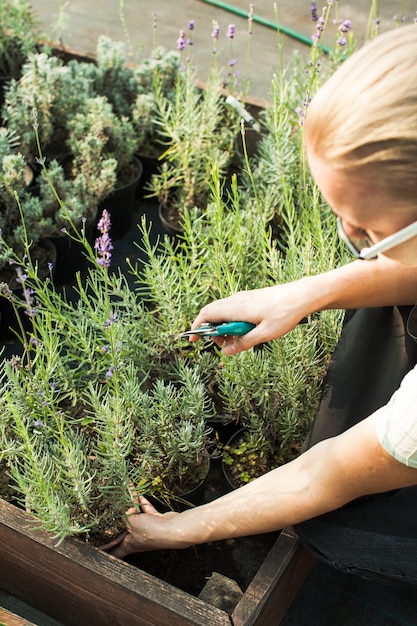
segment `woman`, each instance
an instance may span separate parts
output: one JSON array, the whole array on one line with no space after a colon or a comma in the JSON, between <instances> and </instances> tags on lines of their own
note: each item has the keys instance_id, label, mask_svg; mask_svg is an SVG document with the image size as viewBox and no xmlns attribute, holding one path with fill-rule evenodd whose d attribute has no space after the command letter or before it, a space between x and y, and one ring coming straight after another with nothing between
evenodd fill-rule
<instances>
[{"instance_id":1,"label":"woman","mask_svg":"<svg viewBox=\"0 0 417 626\"><path fill-rule=\"evenodd\" d=\"M295 460L210 503L181 513L160 514L143 498L139 499L143 515L130 510L128 536L113 554L121 557L131 552L165 548L182 548L198 543L273 531L293 524L307 546L326 561L345 570L394 582L417 583L417 505L417 383L417 352L409 347L410 338L401 330L405 307L417 301L417 26L411 24L380 36L347 60L314 97L306 114L305 143L310 169L323 195L337 216L339 232L355 254L364 257L336 270L290 283L237 294L204 307L192 325L195 329L203 323L244 319L257 325L248 335L217 340L225 354L232 355L289 332L303 317L321 309L338 308L385 312L379 307L398 307L395 324L387 327L400 364L391 370L391 356L380 359L388 375L384 403L372 402L367 414L364 406L332 421L331 401L325 401L312 430L308 449ZM346 331L356 322L358 311L346 325ZM410 368L397 392L389 398ZM409 321L411 335L414 316L412 312Z\"/></svg>"}]
</instances>

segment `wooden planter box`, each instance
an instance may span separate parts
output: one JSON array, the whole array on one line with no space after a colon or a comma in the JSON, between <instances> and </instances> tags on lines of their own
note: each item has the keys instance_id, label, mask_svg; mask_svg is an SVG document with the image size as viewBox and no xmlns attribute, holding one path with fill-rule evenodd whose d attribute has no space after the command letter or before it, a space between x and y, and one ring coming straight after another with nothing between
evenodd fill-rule
<instances>
[{"instance_id":1,"label":"wooden planter box","mask_svg":"<svg viewBox=\"0 0 417 626\"><path fill-rule=\"evenodd\" d=\"M0 588L68 626L104 626L108 625L129 626L277 626L281 621L313 563L314 559L300 544L295 534L290 529L282 532L231 615L156 578L77 539L68 539L57 548L49 535L35 528L23 511L0 499Z\"/></svg>"}]
</instances>

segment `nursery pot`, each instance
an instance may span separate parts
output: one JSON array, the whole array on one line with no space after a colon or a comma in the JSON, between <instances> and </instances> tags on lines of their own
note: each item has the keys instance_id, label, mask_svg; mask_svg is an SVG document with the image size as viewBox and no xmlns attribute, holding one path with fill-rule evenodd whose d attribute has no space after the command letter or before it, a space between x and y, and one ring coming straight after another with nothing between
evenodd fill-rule
<instances>
[{"instance_id":1,"label":"nursery pot","mask_svg":"<svg viewBox=\"0 0 417 626\"><path fill-rule=\"evenodd\" d=\"M229 418L225 416L217 415L219 416L212 417L207 420L207 426L211 427L211 432L210 436L212 440L217 441L222 444L227 444L231 437L242 429L241 423Z\"/></svg>"},{"instance_id":2,"label":"nursery pot","mask_svg":"<svg viewBox=\"0 0 417 626\"><path fill-rule=\"evenodd\" d=\"M245 428L241 428L231 435L226 445L227 451L223 454L222 461L222 470L225 478L231 489L239 488L242 484L238 478L236 468L237 462L240 462L242 457L237 455L235 460L233 451L237 449L244 439L246 431L247 432ZM226 463L227 458L231 459L233 463Z\"/></svg>"},{"instance_id":3,"label":"nursery pot","mask_svg":"<svg viewBox=\"0 0 417 626\"><path fill-rule=\"evenodd\" d=\"M141 161L136 157L134 157L133 169L134 171L133 177L129 183L114 190L99 204L98 213L98 219L100 219L103 210L106 209L110 215L111 224L110 235L112 240L116 240L122 238L129 230L131 226L136 199L137 191L140 184L143 172L143 166Z\"/></svg>"},{"instance_id":4,"label":"nursery pot","mask_svg":"<svg viewBox=\"0 0 417 626\"><path fill-rule=\"evenodd\" d=\"M4 104L5 98L5 92L8 84L12 77L11 77L0 75L0 124L2 124L2 119L1 110Z\"/></svg>"},{"instance_id":5,"label":"nursery pot","mask_svg":"<svg viewBox=\"0 0 417 626\"><path fill-rule=\"evenodd\" d=\"M178 511L182 511L188 508L205 503L205 490L208 477L210 471L211 461L209 454L205 453L201 463L201 471L194 484L184 489L175 490L175 485L172 491L172 497L168 497L164 498L150 495L145 496L160 512L166 512L171 510Z\"/></svg>"},{"instance_id":6,"label":"nursery pot","mask_svg":"<svg viewBox=\"0 0 417 626\"><path fill-rule=\"evenodd\" d=\"M166 233L172 237L176 237L182 234L183 230L178 220L178 213L162 203L158 204L158 216L163 227Z\"/></svg>"},{"instance_id":7,"label":"nursery pot","mask_svg":"<svg viewBox=\"0 0 417 626\"><path fill-rule=\"evenodd\" d=\"M238 488L294 458L297 454L292 446L287 446L289 457L286 458L280 449L280 445L269 443L265 446L265 441L254 444L248 445L251 438L247 437L250 432L247 428L243 427L232 436L223 448L222 463L222 468L224 476L226 480L232 489Z\"/></svg>"},{"instance_id":8,"label":"nursery pot","mask_svg":"<svg viewBox=\"0 0 417 626\"><path fill-rule=\"evenodd\" d=\"M177 500L173 500L171 504L171 508L176 511L182 511L193 506L197 506L203 504L205 501L205 491L207 479L210 471L211 460L209 455L207 453L203 462L205 466L205 474L195 486L180 494Z\"/></svg>"},{"instance_id":9,"label":"nursery pot","mask_svg":"<svg viewBox=\"0 0 417 626\"><path fill-rule=\"evenodd\" d=\"M140 153L135 156L142 164L143 170L141 179L137 189L137 197L142 200L142 199L146 198L147 193L146 186L150 181L153 175L158 173L161 162L158 156L153 156Z\"/></svg>"}]
</instances>

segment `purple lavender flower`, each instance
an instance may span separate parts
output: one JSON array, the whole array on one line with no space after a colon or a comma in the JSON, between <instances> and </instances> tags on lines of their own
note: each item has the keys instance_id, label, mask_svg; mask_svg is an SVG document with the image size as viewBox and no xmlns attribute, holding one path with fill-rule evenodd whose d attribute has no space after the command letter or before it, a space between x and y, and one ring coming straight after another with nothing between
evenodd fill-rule
<instances>
[{"instance_id":1,"label":"purple lavender flower","mask_svg":"<svg viewBox=\"0 0 417 626\"><path fill-rule=\"evenodd\" d=\"M100 256L97 260L98 264L105 268L109 268L111 263L111 250L113 250L113 245L112 245L110 237L108 233L105 233L95 241L99 243L97 248Z\"/></svg>"},{"instance_id":2,"label":"purple lavender flower","mask_svg":"<svg viewBox=\"0 0 417 626\"><path fill-rule=\"evenodd\" d=\"M28 275L24 273L20 267L18 267L16 268L17 276L16 281L23 285L27 279L28 277Z\"/></svg>"},{"instance_id":3,"label":"purple lavender flower","mask_svg":"<svg viewBox=\"0 0 417 626\"><path fill-rule=\"evenodd\" d=\"M112 378L115 367L113 366L111 366L108 371L107 371L105 375L108 379Z\"/></svg>"},{"instance_id":4,"label":"purple lavender flower","mask_svg":"<svg viewBox=\"0 0 417 626\"><path fill-rule=\"evenodd\" d=\"M233 58L229 60L228 64L230 67L234 67L236 65L237 61L237 60Z\"/></svg>"},{"instance_id":5,"label":"purple lavender flower","mask_svg":"<svg viewBox=\"0 0 417 626\"><path fill-rule=\"evenodd\" d=\"M315 2L311 2L311 18L314 22L318 21L317 7L317 3Z\"/></svg>"},{"instance_id":6,"label":"purple lavender flower","mask_svg":"<svg viewBox=\"0 0 417 626\"><path fill-rule=\"evenodd\" d=\"M212 37L213 40L216 41L219 39L220 29L218 22L215 20L213 20Z\"/></svg>"},{"instance_id":7,"label":"purple lavender flower","mask_svg":"<svg viewBox=\"0 0 417 626\"><path fill-rule=\"evenodd\" d=\"M188 25L188 30L194 30L195 26L195 20L193 19L191 20L190 21Z\"/></svg>"},{"instance_id":8,"label":"purple lavender flower","mask_svg":"<svg viewBox=\"0 0 417 626\"><path fill-rule=\"evenodd\" d=\"M28 317L33 317L38 314L38 310L35 305L35 300L33 296L34 292L33 290L25 285L25 282L28 277L22 270L20 267L16 267L17 276L16 280L23 286L23 298L25 302L26 307L24 311Z\"/></svg>"},{"instance_id":9,"label":"purple lavender flower","mask_svg":"<svg viewBox=\"0 0 417 626\"><path fill-rule=\"evenodd\" d=\"M106 209L104 209L101 217L97 225L97 228L101 234L95 241L94 247L98 252L97 263L105 268L109 268L111 263L111 252L113 247L109 233L111 225L110 215Z\"/></svg>"},{"instance_id":10,"label":"purple lavender flower","mask_svg":"<svg viewBox=\"0 0 417 626\"><path fill-rule=\"evenodd\" d=\"M234 39L236 30L235 24L229 24L228 26L227 33L227 37L230 39Z\"/></svg>"},{"instance_id":11,"label":"purple lavender flower","mask_svg":"<svg viewBox=\"0 0 417 626\"><path fill-rule=\"evenodd\" d=\"M157 13L153 13L152 18L152 28L155 29L157 28Z\"/></svg>"},{"instance_id":12,"label":"purple lavender flower","mask_svg":"<svg viewBox=\"0 0 417 626\"><path fill-rule=\"evenodd\" d=\"M177 50L181 52L185 49L185 35L184 31L180 31L179 36L177 40Z\"/></svg>"},{"instance_id":13,"label":"purple lavender flower","mask_svg":"<svg viewBox=\"0 0 417 626\"><path fill-rule=\"evenodd\" d=\"M104 233L109 232L111 225L110 214L105 208L102 212L102 213L101 217L97 224L97 227L100 233Z\"/></svg>"},{"instance_id":14,"label":"purple lavender flower","mask_svg":"<svg viewBox=\"0 0 417 626\"><path fill-rule=\"evenodd\" d=\"M297 107L295 110L298 116L300 126L303 126L305 122L307 111L307 109L311 100L311 98L308 89L305 94L304 99L302 105L302 107Z\"/></svg>"},{"instance_id":15,"label":"purple lavender flower","mask_svg":"<svg viewBox=\"0 0 417 626\"><path fill-rule=\"evenodd\" d=\"M351 20L347 19L342 22L342 23L339 27L339 31L344 34L348 33L351 29Z\"/></svg>"},{"instance_id":16,"label":"purple lavender flower","mask_svg":"<svg viewBox=\"0 0 417 626\"><path fill-rule=\"evenodd\" d=\"M106 345L101 348L102 355L103 354L108 354L109 352L109 346Z\"/></svg>"},{"instance_id":17,"label":"purple lavender flower","mask_svg":"<svg viewBox=\"0 0 417 626\"><path fill-rule=\"evenodd\" d=\"M24 311L27 316L30 317L34 317L38 315L39 311L37 307L35 305L35 300L33 297L33 290L24 289L23 293L26 305L26 307Z\"/></svg>"},{"instance_id":18,"label":"purple lavender flower","mask_svg":"<svg viewBox=\"0 0 417 626\"><path fill-rule=\"evenodd\" d=\"M103 328L107 328L117 321L118 317L118 313L111 313L109 318L108 318L103 326Z\"/></svg>"},{"instance_id":19,"label":"purple lavender flower","mask_svg":"<svg viewBox=\"0 0 417 626\"><path fill-rule=\"evenodd\" d=\"M253 21L254 11L254 4L251 3L249 6L248 23L248 35L252 35L253 31L252 30Z\"/></svg>"},{"instance_id":20,"label":"purple lavender flower","mask_svg":"<svg viewBox=\"0 0 417 626\"><path fill-rule=\"evenodd\" d=\"M320 17L317 21L316 27L316 31L312 37L312 38L314 42L318 42L321 38L324 30L325 24L325 20L323 16L320 16Z\"/></svg>"},{"instance_id":21,"label":"purple lavender flower","mask_svg":"<svg viewBox=\"0 0 417 626\"><path fill-rule=\"evenodd\" d=\"M40 420L36 419L38 420L35 420L34 425L36 427L42 427L40 428L44 427L44 423Z\"/></svg>"},{"instance_id":22,"label":"purple lavender flower","mask_svg":"<svg viewBox=\"0 0 417 626\"><path fill-rule=\"evenodd\" d=\"M336 42L336 44L340 46L344 46L347 44L347 40L345 36L351 29L351 20L344 20L338 29L341 34L338 38Z\"/></svg>"}]
</instances>

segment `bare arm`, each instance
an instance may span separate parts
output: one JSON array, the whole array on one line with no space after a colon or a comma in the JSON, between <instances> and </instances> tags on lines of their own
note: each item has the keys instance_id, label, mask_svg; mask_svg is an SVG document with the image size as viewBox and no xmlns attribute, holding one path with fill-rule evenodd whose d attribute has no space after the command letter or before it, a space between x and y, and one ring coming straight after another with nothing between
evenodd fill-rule
<instances>
[{"instance_id":1,"label":"bare arm","mask_svg":"<svg viewBox=\"0 0 417 626\"><path fill-rule=\"evenodd\" d=\"M375 432L374 417L371 416L339 436L322 441L293 461L210 503L181 513L159 514L143 500L145 514L134 513L129 518L129 534L113 555L121 557L133 552L165 548L182 548L201 543L277 530L333 510L360 496L417 484L417 470L401 464L388 454L380 444Z\"/></svg>"},{"instance_id":2,"label":"bare arm","mask_svg":"<svg viewBox=\"0 0 417 626\"><path fill-rule=\"evenodd\" d=\"M417 267L406 266L381 255L376 261L356 261L331 271L315 276L307 277L294 282L256 290L240 292L226 299L214 301L202 309L193 324L193 329L205 322L213 322L242 320L254 323L258 326L244 337L227 339L223 349L228 354L234 354L260 343L282 336L296 326L302 318L316 311L334 308L347 309L412 304L417 301ZM196 341L197 336L191 338Z\"/></svg>"}]
</instances>

